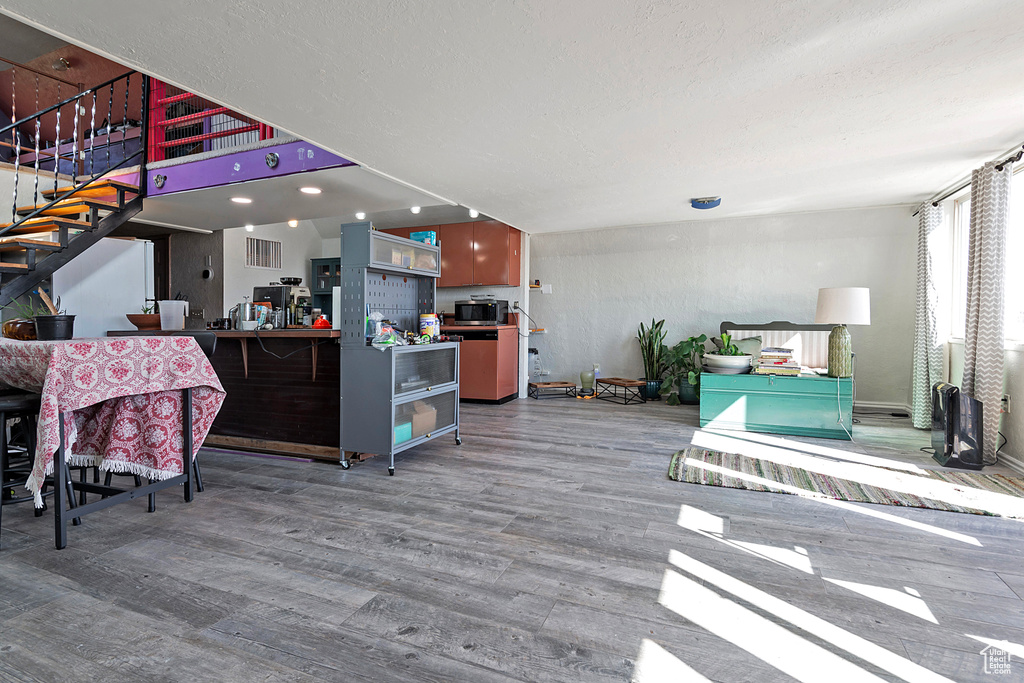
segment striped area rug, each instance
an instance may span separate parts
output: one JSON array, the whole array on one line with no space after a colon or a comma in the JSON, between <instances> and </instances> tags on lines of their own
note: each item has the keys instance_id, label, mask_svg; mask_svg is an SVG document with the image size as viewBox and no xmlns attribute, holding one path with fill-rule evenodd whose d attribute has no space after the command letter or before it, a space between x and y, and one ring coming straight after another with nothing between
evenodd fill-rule
<instances>
[{"instance_id":1,"label":"striped area rug","mask_svg":"<svg viewBox=\"0 0 1024 683\"><path fill-rule=\"evenodd\" d=\"M1024 479L968 471L926 470L916 475L900 474L883 468L859 465L870 469L859 471L884 477L890 475L906 489L928 488L930 482L942 482L937 488L947 500L939 500L906 491L895 490L758 458L694 447L690 447L673 454L667 476L676 481L722 487L803 495L846 501L925 508L982 515L1024 518L1018 510L1024 510ZM957 498L992 499L991 493L1022 500L994 506L995 511L951 502ZM823 470L836 462L822 458Z\"/></svg>"}]
</instances>

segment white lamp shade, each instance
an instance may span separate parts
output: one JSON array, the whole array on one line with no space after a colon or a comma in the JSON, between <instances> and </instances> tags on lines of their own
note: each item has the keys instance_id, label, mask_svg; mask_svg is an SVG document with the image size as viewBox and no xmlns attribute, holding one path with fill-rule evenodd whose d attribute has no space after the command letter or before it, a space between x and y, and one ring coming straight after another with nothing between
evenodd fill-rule
<instances>
[{"instance_id":1,"label":"white lamp shade","mask_svg":"<svg viewBox=\"0 0 1024 683\"><path fill-rule=\"evenodd\" d=\"M869 288L863 287L846 287L844 288L821 288L818 293L815 323L822 324L870 325L870 305Z\"/></svg>"}]
</instances>

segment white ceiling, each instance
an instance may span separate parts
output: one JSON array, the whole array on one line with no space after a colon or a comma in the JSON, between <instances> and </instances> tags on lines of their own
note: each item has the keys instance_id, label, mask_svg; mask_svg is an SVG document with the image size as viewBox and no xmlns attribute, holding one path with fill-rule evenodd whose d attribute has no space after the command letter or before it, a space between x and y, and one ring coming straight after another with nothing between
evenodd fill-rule
<instances>
[{"instance_id":1,"label":"white ceiling","mask_svg":"<svg viewBox=\"0 0 1024 683\"><path fill-rule=\"evenodd\" d=\"M133 0L108 0L87 13L59 0L0 0L0 10L67 40L231 106L371 168L534 233L743 215L906 203L924 200L1024 139L1024 4L1017 0L875 0L764 0L760 2L579 0L498 2L452 0L342 3L296 0L284 5L263 0L166 0L140 8ZM723 195L721 208L702 212L688 208L689 197Z\"/></svg>"}]
</instances>

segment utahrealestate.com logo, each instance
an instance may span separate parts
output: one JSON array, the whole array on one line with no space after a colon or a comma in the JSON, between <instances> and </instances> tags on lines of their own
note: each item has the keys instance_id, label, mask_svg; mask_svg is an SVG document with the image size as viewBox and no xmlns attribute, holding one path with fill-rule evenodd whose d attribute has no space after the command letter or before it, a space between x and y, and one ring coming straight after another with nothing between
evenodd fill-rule
<instances>
[{"instance_id":1,"label":"utahrealestate.com logo","mask_svg":"<svg viewBox=\"0 0 1024 683\"><path fill-rule=\"evenodd\" d=\"M1011 657L1010 653L995 646L988 646L980 652L984 660L983 670L985 674L1008 675L1011 673Z\"/></svg>"}]
</instances>

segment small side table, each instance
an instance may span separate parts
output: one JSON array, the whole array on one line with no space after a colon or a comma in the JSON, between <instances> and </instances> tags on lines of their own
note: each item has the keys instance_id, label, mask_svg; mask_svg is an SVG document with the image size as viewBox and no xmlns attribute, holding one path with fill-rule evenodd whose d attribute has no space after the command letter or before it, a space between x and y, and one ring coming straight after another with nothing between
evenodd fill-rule
<instances>
[{"instance_id":1,"label":"small side table","mask_svg":"<svg viewBox=\"0 0 1024 683\"><path fill-rule=\"evenodd\" d=\"M635 403L646 403L646 398L644 390L647 382L639 380L633 380L617 377L596 379L598 391L596 398L624 405ZM622 388L622 393L618 393L618 388Z\"/></svg>"},{"instance_id":2,"label":"small side table","mask_svg":"<svg viewBox=\"0 0 1024 683\"><path fill-rule=\"evenodd\" d=\"M570 382L538 382L534 383L529 383L527 395L535 399L548 398L575 398L577 395L577 388L575 384ZM545 393L540 393L545 390L563 390L561 391L545 391Z\"/></svg>"}]
</instances>

